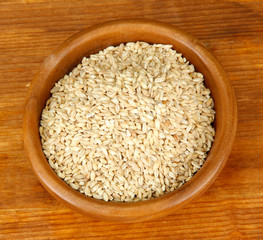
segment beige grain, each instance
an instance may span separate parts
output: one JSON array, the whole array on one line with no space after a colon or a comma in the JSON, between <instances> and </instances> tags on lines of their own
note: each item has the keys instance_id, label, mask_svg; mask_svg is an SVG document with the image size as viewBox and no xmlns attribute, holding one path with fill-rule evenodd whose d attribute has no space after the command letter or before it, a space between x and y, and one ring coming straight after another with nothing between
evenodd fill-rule
<instances>
[{"instance_id":1,"label":"beige grain","mask_svg":"<svg viewBox=\"0 0 263 240\"><path fill-rule=\"evenodd\" d=\"M193 176L195 172L199 170L204 163L212 144L215 131L211 124L214 120L213 100L210 95L210 90L205 87L203 75L195 71L194 67L179 53L172 49L172 46L159 44L152 45L142 42L137 42L108 48L87 58L83 58L82 62L67 75L57 82L51 91L52 95L48 101L42 113L40 128L41 139L44 152L51 166L59 176L73 188L89 196L107 201L138 201L160 196L181 186Z\"/></svg>"}]
</instances>

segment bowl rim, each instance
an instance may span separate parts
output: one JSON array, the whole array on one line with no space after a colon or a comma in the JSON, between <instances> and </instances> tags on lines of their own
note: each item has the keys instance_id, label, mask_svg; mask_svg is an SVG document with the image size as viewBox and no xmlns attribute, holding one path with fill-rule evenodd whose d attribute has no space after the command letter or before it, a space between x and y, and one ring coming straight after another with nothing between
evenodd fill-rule
<instances>
[{"instance_id":1,"label":"bowl rim","mask_svg":"<svg viewBox=\"0 0 263 240\"><path fill-rule=\"evenodd\" d=\"M190 201L195 197L201 194L212 184L223 168L230 154L234 142L237 124L237 109L234 91L223 68L215 57L201 42L191 35L172 25L152 20L138 19L126 19L110 21L86 28L70 37L57 48L53 52L44 62L41 69L34 79L30 86L26 100L23 124L25 149L29 158L33 171L43 186L56 198L63 201L68 206L80 212L105 220L132 222L140 221L165 215L172 211L176 210ZM95 36L108 29L120 28L125 29L127 26L147 28L163 31L167 34L175 37L185 44L201 58L204 63L213 67L218 80L222 85L226 94L224 100L226 110L228 114L225 117L225 133L216 143L214 142L210 151L214 153L209 155L206 161L210 158L216 158L216 160L206 168L206 171L202 170L205 165L198 171L193 178L178 189L172 192L157 198L144 201L124 203L122 202L106 202L102 200L97 200L80 193L72 188L59 178L48 163L43 153L42 148L39 148L40 137L38 132L32 132L32 121L36 121L33 115L33 111L38 105L37 94L40 83L44 81L48 72L53 67L54 61L58 64L61 59L73 49L76 44L85 41L86 37ZM219 141L224 138L223 144ZM44 157L46 163L42 162Z\"/></svg>"}]
</instances>

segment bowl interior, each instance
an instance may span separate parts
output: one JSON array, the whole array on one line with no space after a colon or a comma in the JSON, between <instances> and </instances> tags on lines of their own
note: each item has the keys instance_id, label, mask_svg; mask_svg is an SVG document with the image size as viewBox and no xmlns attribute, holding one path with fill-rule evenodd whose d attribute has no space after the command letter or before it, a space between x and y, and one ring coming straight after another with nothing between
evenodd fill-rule
<instances>
[{"instance_id":1,"label":"bowl interior","mask_svg":"<svg viewBox=\"0 0 263 240\"><path fill-rule=\"evenodd\" d=\"M223 69L213 55L196 39L173 26L153 21L139 20L121 20L102 24L83 30L67 40L48 57L31 85L26 105L24 121L24 134L25 146L33 169L42 184L51 194L71 207L83 213L109 220L138 221L164 215L180 207L205 190L213 181L222 169L230 153L234 141L236 125L236 108L234 94ZM175 50L183 54L205 78L205 84L210 90L215 103L216 117L215 123L216 133L212 148L204 165L192 179L176 191L151 200L133 203L126 203L106 202L88 197L81 194L73 189L57 176L48 163L43 153L38 130L40 117L47 100L50 96L50 91L56 82L80 63L83 57L97 52L109 46L116 46L121 43L143 41L153 44L154 43L171 44Z\"/></svg>"}]
</instances>

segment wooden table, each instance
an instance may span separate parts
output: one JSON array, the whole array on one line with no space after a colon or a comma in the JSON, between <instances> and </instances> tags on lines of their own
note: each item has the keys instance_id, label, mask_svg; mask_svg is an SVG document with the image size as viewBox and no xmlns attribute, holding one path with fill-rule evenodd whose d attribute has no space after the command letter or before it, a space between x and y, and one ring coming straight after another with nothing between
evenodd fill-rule
<instances>
[{"instance_id":1,"label":"wooden table","mask_svg":"<svg viewBox=\"0 0 263 240\"><path fill-rule=\"evenodd\" d=\"M44 239L202 239L263 239L263 3L249 0L223 1L164 1L144 0L140 1L124 0L106 0L65 2L61 0L52 1L36 0L11 0L0 2L0 239ZM210 189L200 197L171 215L155 221L131 224L101 222L81 215L60 204L41 186L31 169L23 147L22 133L22 121L25 98L30 82L39 69L44 59L63 41L73 34L87 26L114 19L138 17L158 20L176 25L200 39L215 54L226 70L235 90L239 114L237 134L234 147L226 167Z\"/></svg>"}]
</instances>

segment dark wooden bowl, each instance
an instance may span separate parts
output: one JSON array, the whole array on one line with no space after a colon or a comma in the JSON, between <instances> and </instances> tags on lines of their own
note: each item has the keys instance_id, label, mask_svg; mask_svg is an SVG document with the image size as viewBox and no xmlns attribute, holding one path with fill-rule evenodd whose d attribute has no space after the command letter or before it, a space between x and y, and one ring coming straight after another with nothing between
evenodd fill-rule
<instances>
[{"instance_id":1,"label":"dark wooden bowl","mask_svg":"<svg viewBox=\"0 0 263 240\"><path fill-rule=\"evenodd\" d=\"M131 20L118 20L97 25L79 32L64 42L45 61L40 71L32 83L30 88L25 107L24 124L24 137L25 147L34 172L43 186L56 198L72 208L84 214L105 220L128 222L132 222L155 218L168 214L181 207L203 192L211 185L223 168L229 156L234 141L237 121L237 114L235 96L227 76L224 70L214 56L195 38L173 26L167 24L149 20L129 19ZM58 80L68 73L80 62L82 58L112 45L135 41L144 41L150 43L172 44L177 51L182 53L205 77L205 85L210 89L215 102L216 118L215 123L216 133L214 142L204 165L191 180L178 189L155 199L132 203L105 202L84 195L73 189L60 179L52 169L44 155L42 150L39 132L39 125L41 113L50 94L50 90Z\"/></svg>"}]
</instances>

